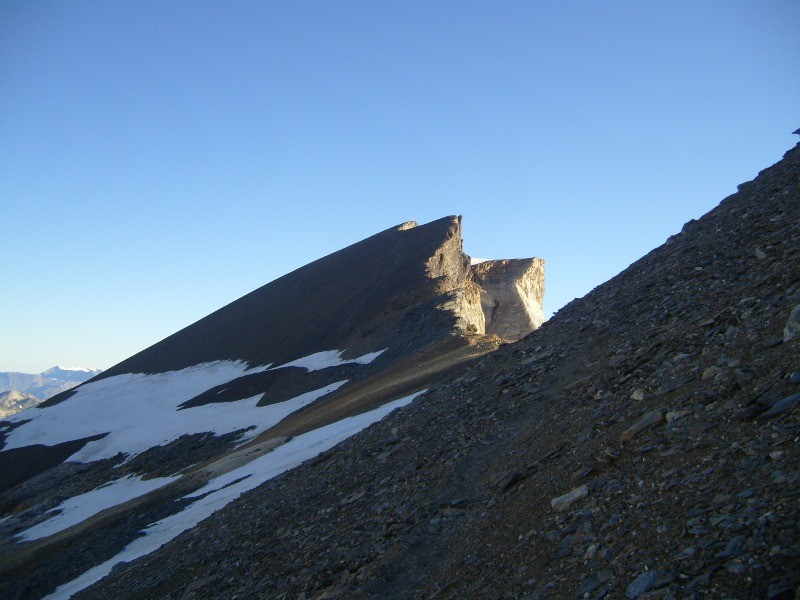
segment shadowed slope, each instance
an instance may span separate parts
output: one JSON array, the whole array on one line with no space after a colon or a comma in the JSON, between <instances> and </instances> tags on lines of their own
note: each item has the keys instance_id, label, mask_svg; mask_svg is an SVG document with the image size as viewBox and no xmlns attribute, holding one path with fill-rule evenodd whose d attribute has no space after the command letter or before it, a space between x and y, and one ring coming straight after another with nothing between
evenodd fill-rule
<instances>
[{"instance_id":1,"label":"shadowed slope","mask_svg":"<svg viewBox=\"0 0 800 600\"><path fill-rule=\"evenodd\" d=\"M436 286L443 283L431 278L426 270L427 263L448 240L457 239L460 245L460 217L448 217L420 226L401 225L389 229L311 263L271 282L106 371L103 376L129 372L161 372L215 360L243 360L252 365L279 364L320 351L346 348L353 356L386 347L404 314L414 305L439 293Z\"/></svg>"},{"instance_id":2,"label":"shadowed slope","mask_svg":"<svg viewBox=\"0 0 800 600\"><path fill-rule=\"evenodd\" d=\"M505 346L462 374L441 382L424 397L314 460L252 491L189 533L82 592L78 598L298 598L752 598L794 599L800 591L796 560L800 554L800 363L800 338L784 339L782 330L800 302L800 148L794 148L781 161L619 275L564 308L543 327L516 344Z\"/></svg>"}]
</instances>

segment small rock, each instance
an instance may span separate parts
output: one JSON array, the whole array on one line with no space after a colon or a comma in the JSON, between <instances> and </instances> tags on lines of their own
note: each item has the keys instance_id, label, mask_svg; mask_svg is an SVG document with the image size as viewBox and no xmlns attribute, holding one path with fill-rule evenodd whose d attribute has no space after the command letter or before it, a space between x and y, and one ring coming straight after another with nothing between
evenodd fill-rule
<instances>
[{"instance_id":1,"label":"small rock","mask_svg":"<svg viewBox=\"0 0 800 600\"><path fill-rule=\"evenodd\" d=\"M520 471L516 471L499 476L493 480L492 484L504 492L517 485L528 477L528 473Z\"/></svg>"},{"instance_id":2,"label":"small rock","mask_svg":"<svg viewBox=\"0 0 800 600\"><path fill-rule=\"evenodd\" d=\"M671 424L681 418L689 414L689 411L683 410L671 412L666 413L665 417L668 424Z\"/></svg>"},{"instance_id":3,"label":"small rock","mask_svg":"<svg viewBox=\"0 0 800 600\"><path fill-rule=\"evenodd\" d=\"M584 479L593 473L596 470L592 467L588 466L583 466L572 473L572 478L576 480L580 480Z\"/></svg>"},{"instance_id":4,"label":"small rock","mask_svg":"<svg viewBox=\"0 0 800 600\"><path fill-rule=\"evenodd\" d=\"M729 572L736 575L742 575L746 570L745 566L740 559L734 559L729 561L724 564L724 568Z\"/></svg>"},{"instance_id":5,"label":"small rock","mask_svg":"<svg viewBox=\"0 0 800 600\"><path fill-rule=\"evenodd\" d=\"M739 535L729 541L724 551L721 552L716 555L717 558L728 558L735 557L743 553L742 552L741 548L747 540L747 537L743 535Z\"/></svg>"},{"instance_id":6,"label":"small rock","mask_svg":"<svg viewBox=\"0 0 800 600\"><path fill-rule=\"evenodd\" d=\"M605 464L612 463L619 459L619 453L614 450L610 448L606 448L597 458L598 462Z\"/></svg>"},{"instance_id":7,"label":"small rock","mask_svg":"<svg viewBox=\"0 0 800 600\"><path fill-rule=\"evenodd\" d=\"M637 437L641 432L663 421L664 417L662 410L655 410L644 414L639 420L620 434L620 441L623 442L631 441Z\"/></svg>"},{"instance_id":8,"label":"small rock","mask_svg":"<svg viewBox=\"0 0 800 600\"><path fill-rule=\"evenodd\" d=\"M630 399L639 401L644 399L644 390L642 389L637 389L631 394Z\"/></svg>"},{"instance_id":9,"label":"small rock","mask_svg":"<svg viewBox=\"0 0 800 600\"><path fill-rule=\"evenodd\" d=\"M598 578L601 583L605 583L609 581L613 578L613 573L610 569L600 570L597 574Z\"/></svg>"},{"instance_id":10,"label":"small rock","mask_svg":"<svg viewBox=\"0 0 800 600\"><path fill-rule=\"evenodd\" d=\"M783 332L783 341L786 342L799 336L800 336L800 304L798 304L791 311Z\"/></svg>"},{"instance_id":11,"label":"small rock","mask_svg":"<svg viewBox=\"0 0 800 600\"><path fill-rule=\"evenodd\" d=\"M757 420L762 421L775 417L792 410L797 403L800 402L800 391L787 397L777 402L768 410L757 417Z\"/></svg>"},{"instance_id":12,"label":"small rock","mask_svg":"<svg viewBox=\"0 0 800 600\"><path fill-rule=\"evenodd\" d=\"M790 382L790 383L795 385L800 384L800 370L797 370L792 373L789 378Z\"/></svg>"},{"instance_id":13,"label":"small rock","mask_svg":"<svg viewBox=\"0 0 800 600\"><path fill-rule=\"evenodd\" d=\"M551 500L551 506L557 511L562 511L566 509L575 502L584 498L588 495L588 489L586 485L581 485L580 487L576 488L565 494Z\"/></svg>"},{"instance_id":14,"label":"small rock","mask_svg":"<svg viewBox=\"0 0 800 600\"><path fill-rule=\"evenodd\" d=\"M362 491L352 493L342 500L340 501L340 505L344 506L352 503L361 498L366 494L366 490L360 490Z\"/></svg>"},{"instance_id":15,"label":"small rock","mask_svg":"<svg viewBox=\"0 0 800 600\"><path fill-rule=\"evenodd\" d=\"M634 599L638 598L648 590L658 578L658 572L655 570L646 570L639 575L627 586L625 594L627 598Z\"/></svg>"},{"instance_id":16,"label":"small rock","mask_svg":"<svg viewBox=\"0 0 800 600\"><path fill-rule=\"evenodd\" d=\"M582 583L578 591L578 596L582 598L585 597L599 587L600 587L601 583L597 575L592 575L586 578Z\"/></svg>"}]
</instances>

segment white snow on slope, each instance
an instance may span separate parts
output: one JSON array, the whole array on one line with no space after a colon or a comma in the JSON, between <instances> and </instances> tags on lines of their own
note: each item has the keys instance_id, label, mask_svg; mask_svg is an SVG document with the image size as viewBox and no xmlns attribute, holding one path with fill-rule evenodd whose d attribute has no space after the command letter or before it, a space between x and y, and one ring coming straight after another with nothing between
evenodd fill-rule
<instances>
[{"instance_id":1,"label":"white snow on slope","mask_svg":"<svg viewBox=\"0 0 800 600\"><path fill-rule=\"evenodd\" d=\"M190 498L208 494L179 512L155 523L143 531L144 535L131 542L117 555L93 568L74 580L60 586L44 600L66 599L105 577L119 563L132 561L154 551L233 501L246 492L315 456L381 419L394 409L408 404L425 390L387 404L372 411L351 417L296 437L287 443L243 466L212 480L206 486L185 497Z\"/></svg>"},{"instance_id":2,"label":"white snow on slope","mask_svg":"<svg viewBox=\"0 0 800 600\"><path fill-rule=\"evenodd\" d=\"M89 436L108 433L105 437L89 443L66 460L80 462L88 462L112 457L121 452L133 456L155 446L167 444L186 434L210 432L220 435L254 426L241 440L249 439L275 424L292 412L335 390L347 381L340 381L289 400L264 407L257 407L261 394L240 401L208 404L177 411L179 405L205 391L241 376L266 370L268 366L249 369L240 361L218 361L198 365L182 370L158 374L123 374L82 385L74 396L61 403L10 417L9 421L31 420L8 433L4 450L36 444L52 445Z\"/></svg>"},{"instance_id":3,"label":"white snow on slope","mask_svg":"<svg viewBox=\"0 0 800 600\"><path fill-rule=\"evenodd\" d=\"M15 535L21 541L30 541L42 538L64 530L91 517L105 509L121 504L177 480L179 476L165 477L143 480L137 476L126 476L83 494L68 499L48 512L60 511L60 513Z\"/></svg>"},{"instance_id":4,"label":"white snow on slope","mask_svg":"<svg viewBox=\"0 0 800 600\"><path fill-rule=\"evenodd\" d=\"M273 368L275 369L292 366L305 368L309 371L313 371L330 367L354 363L365 365L370 363L387 349L371 353L352 359L342 359L341 356L345 351L334 350L324 351L313 354Z\"/></svg>"}]
</instances>

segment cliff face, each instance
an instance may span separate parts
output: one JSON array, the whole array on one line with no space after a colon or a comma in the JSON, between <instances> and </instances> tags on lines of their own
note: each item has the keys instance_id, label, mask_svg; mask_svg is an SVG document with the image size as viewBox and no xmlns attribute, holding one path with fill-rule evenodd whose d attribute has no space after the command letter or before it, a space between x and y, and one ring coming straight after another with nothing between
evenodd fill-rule
<instances>
[{"instance_id":1,"label":"cliff face","mask_svg":"<svg viewBox=\"0 0 800 600\"><path fill-rule=\"evenodd\" d=\"M539 258L488 260L471 266L465 265L459 281L464 281L446 294L446 300L440 307L453 313L456 320L455 329L461 332L498 337L510 341L520 340L536 329L545 321L542 306L544 290L544 260Z\"/></svg>"},{"instance_id":2,"label":"cliff face","mask_svg":"<svg viewBox=\"0 0 800 600\"><path fill-rule=\"evenodd\" d=\"M545 321L542 306L544 291L544 260L537 258L484 261L471 267L471 277L480 289L480 300L485 322L485 333L516 341L524 337L540 326Z\"/></svg>"}]
</instances>

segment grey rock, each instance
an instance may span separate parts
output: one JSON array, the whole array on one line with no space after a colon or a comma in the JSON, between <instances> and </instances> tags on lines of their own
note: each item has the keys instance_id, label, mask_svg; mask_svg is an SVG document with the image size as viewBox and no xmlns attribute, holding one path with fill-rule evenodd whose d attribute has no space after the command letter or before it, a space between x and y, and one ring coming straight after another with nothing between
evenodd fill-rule
<instances>
[{"instance_id":1,"label":"grey rock","mask_svg":"<svg viewBox=\"0 0 800 600\"><path fill-rule=\"evenodd\" d=\"M625 594L627 598L634 599L638 598L643 594L658 580L659 576L658 571L653 569L644 571L628 584Z\"/></svg>"},{"instance_id":2,"label":"grey rock","mask_svg":"<svg viewBox=\"0 0 800 600\"><path fill-rule=\"evenodd\" d=\"M728 558L738 556L743 553L742 548L747 539L747 537L743 535L739 535L729 541L724 551L721 552L716 555L717 558Z\"/></svg>"},{"instance_id":3,"label":"grey rock","mask_svg":"<svg viewBox=\"0 0 800 600\"><path fill-rule=\"evenodd\" d=\"M654 410L645 414L637 421L623 432L620 436L620 441L625 442L634 440L641 432L664 421L664 413L660 410Z\"/></svg>"},{"instance_id":4,"label":"grey rock","mask_svg":"<svg viewBox=\"0 0 800 600\"><path fill-rule=\"evenodd\" d=\"M800 336L800 304L797 304L791 311L783 332L783 341L786 342Z\"/></svg>"},{"instance_id":5,"label":"grey rock","mask_svg":"<svg viewBox=\"0 0 800 600\"><path fill-rule=\"evenodd\" d=\"M551 506L557 511L563 511L576 502L584 498L588 495L588 488L586 485L582 485L561 496L555 498L551 500Z\"/></svg>"},{"instance_id":6,"label":"grey rock","mask_svg":"<svg viewBox=\"0 0 800 600\"><path fill-rule=\"evenodd\" d=\"M800 391L787 397L777 402L769 409L757 417L757 420L761 421L770 419L785 413L793 409L800 401Z\"/></svg>"}]
</instances>

